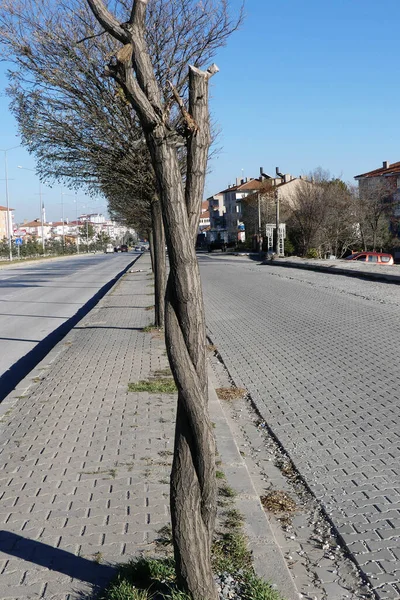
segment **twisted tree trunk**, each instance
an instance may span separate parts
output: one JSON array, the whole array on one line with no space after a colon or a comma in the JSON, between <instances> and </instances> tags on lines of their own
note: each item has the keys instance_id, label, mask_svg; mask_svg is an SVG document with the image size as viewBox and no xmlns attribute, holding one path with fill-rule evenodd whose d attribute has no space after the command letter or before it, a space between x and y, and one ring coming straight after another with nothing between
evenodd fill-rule
<instances>
[{"instance_id":1,"label":"twisted tree trunk","mask_svg":"<svg viewBox=\"0 0 400 600\"><path fill-rule=\"evenodd\" d=\"M124 44L113 63L109 65L110 75L117 80L138 116L145 136L157 182L169 255L170 272L168 280L165 313L166 344L172 372L178 389L178 400L173 467L171 477L171 509L176 566L179 583L189 592L194 600L217 600L217 595L211 568L211 544L215 523L216 505L215 451L213 434L208 412L204 311L199 270L195 250L195 244L200 216L210 139L208 107L208 80L218 69L214 66L205 71L190 66L189 75L189 105L187 110L172 84L171 89L181 111L187 154L186 178L182 178L177 146L182 144L182 138L170 123L168 117L170 106L163 104L145 41L145 19L147 0L134 0L130 20L122 26L108 10L102 0L87 0L95 16L104 29Z\"/></svg>"}]
</instances>

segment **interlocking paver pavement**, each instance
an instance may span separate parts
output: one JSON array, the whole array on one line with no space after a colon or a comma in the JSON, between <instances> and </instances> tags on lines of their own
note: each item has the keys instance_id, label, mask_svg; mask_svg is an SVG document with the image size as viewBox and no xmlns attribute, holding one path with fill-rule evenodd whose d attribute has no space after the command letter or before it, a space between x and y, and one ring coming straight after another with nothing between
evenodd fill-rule
<instances>
[{"instance_id":1,"label":"interlocking paver pavement","mask_svg":"<svg viewBox=\"0 0 400 600\"><path fill-rule=\"evenodd\" d=\"M69 600L88 597L92 591L106 583L114 573L114 565L144 553L154 553L158 529L169 523L169 476L172 458L176 395L128 393L128 382L144 379L167 367L165 347L160 335L142 332L143 327L151 323L153 295L149 255L144 254L136 265L54 349L0 406L0 476L1 484L0 501L0 599L5 600ZM237 500L248 519L249 531L256 530L257 549L253 546L260 573L273 580L288 600L294 600L298 594L285 562L224 417L215 393L210 389L210 411L214 422L222 468L226 466L228 482L240 488ZM229 470L233 464L236 469L230 481Z\"/></svg>"},{"instance_id":2,"label":"interlocking paver pavement","mask_svg":"<svg viewBox=\"0 0 400 600\"><path fill-rule=\"evenodd\" d=\"M266 421L292 458L309 486L325 507L339 533L376 590L377 598L400 598L400 412L398 356L400 352L399 287L344 278L244 263L217 257L201 258L208 327L212 338L237 385L248 389ZM377 292L380 285L392 299L385 304L385 292ZM371 285L376 297L382 296L382 302L370 298Z\"/></svg>"},{"instance_id":3,"label":"interlocking paver pavement","mask_svg":"<svg viewBox=\"0 0 400 600\"><path fill-rule=\"evenodd\" d=\"M152 372L166 366L163 346L159 340L141 329L151 321L151 313L144 309L153 303L149 274L150 258L144 255L140 263L141 273L129 273L47 357L32 374L32 386L19 397L8 398L2 406L2 444L0 450L1 507L0 558L0 598L4 600L44 598L58 600L67 600L108 580L113 572L109 562L122 561L151 547L157 530L168 521L168 484L170 453L173 443L175 400L173 396L127 393L128 382L148 378Z\"/></svg>"}]
</instances>

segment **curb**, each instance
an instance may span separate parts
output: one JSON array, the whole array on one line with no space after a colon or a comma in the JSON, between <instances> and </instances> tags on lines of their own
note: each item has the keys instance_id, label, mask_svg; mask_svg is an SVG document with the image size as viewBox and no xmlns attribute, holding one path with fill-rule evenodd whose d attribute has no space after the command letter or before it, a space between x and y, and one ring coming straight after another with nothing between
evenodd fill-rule
<instances>
[{"instance_id":1,"label":"curb","mask_svg":"<svg viewBox=\"0 0 400 600\"><path fill-rule=\"evenodd\" d=\"M279 260L265 261L261 263L263 265L272 266L301 269L351 277L396 284L400 286L400 275L393 275L382 273L375 273L364 271L348 269L334 265L330 266L319 265L315 265L308 263L299 263L292 261L281 262Z\"/></svg>"},{"instance_id":2,"label":"curb","mask_svg":"<svg viewBox=\"0 0 400 600\"><path fill-rule=\"evenodd\" d=\"M262 505L244 459L241 455L227 416L215 390L216 384L210 364L208 368L209 392L209 406L211 419L215 424L215 436L217 441L218 451L222 461L227 481L237 493L234 501L235 505L244 517L244 529L252 555L254 568L257 574L276 588L286 600L298 600L300 595Z\"/></svg>"}]
</instances>

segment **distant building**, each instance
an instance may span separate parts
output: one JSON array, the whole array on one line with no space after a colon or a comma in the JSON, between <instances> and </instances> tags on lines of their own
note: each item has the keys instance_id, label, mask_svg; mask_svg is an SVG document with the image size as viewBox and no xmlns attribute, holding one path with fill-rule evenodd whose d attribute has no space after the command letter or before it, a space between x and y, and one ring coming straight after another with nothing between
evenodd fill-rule
<instances>
[{"instance_id":1,"label":"distant building","mask_svg":"<svg viewBox=\"0 0 400 600\"><path fill-rule=\"evenodd\" d=\"M42 224L40 219L35 219L35 220L18 225L18 230L21 236L27 236L28 239L34 237L41 240L42 238ZM52 224L43 222L43 236L45 240L51 237Z\"/></svg>"},{"instance_id":2,"label":"distant building","mask_svg":"<svg viewBox=\"0 0 400 600\"><path fill-rule=\"evenodd\" d=\"M374 193L379 194L383 197L386 196L386 201L391 203L389 219L391 232L398 237L400 237L400 162L392 163L384 161L381 168L376 169L356 176L354 177L358 183L360 196L364 195L369 196L373 195Z\"/></svg>"},{"instance_id":3,"label":"distant building","mask_svg":"<svg viewBox=\"0 0 400 600\"><path fill-rule=\"evenodd\" d=\"M8 208L0 205L0 240L1 242L4 238L8 239L9 235L13 235L13 213L14 209L12 208L6 209Z\"/></svg>"},{"instance_id":4,"label":"distant building","mask_svg":"<svg viewBox=\"0 0 400 600\"><path fill-rule=\"evenodd\" d=\"M236 179L236 185L232 185L216 194L208 199L209 204L210 222L210 230L209 241L215 241L220 239L227 242L236 241L244 241L245 237L244 228L244 224L242 220L242 208L241 201L248 195L258 190L261 185L261 180L252 178L250 179Z\"/></svg>"}]
</instances>

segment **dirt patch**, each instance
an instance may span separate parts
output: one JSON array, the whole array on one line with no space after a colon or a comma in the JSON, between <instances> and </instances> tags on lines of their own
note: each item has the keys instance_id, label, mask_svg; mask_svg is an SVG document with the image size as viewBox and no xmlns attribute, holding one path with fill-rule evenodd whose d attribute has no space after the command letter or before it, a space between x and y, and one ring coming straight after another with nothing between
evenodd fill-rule
<instances>
[{"instance_id":1,"label":"dirt patch","mask_svg":"<svg viewBox=\"0 0 400 600\"><path fill-rule=\"evenodd\" d=\"M229 387L227 388L217 388L216 391L218 398L224 400L232 400L244 398L247 394L247 391L245 389L234 387Z\"/></svg>"},{"instance_id":2,"label":"dirt patch","mask_svg":"<svg viewBox=\"0 0 400 600\"><path fill-rule=\"evenodd\" d=\"M292 513L296 511L297 507L296 502L285 492L280 490L276 490L268 493L264 496L260 497L261 502L265 510L274 514L288 513Z\"/></svg>"}]
</instances>

